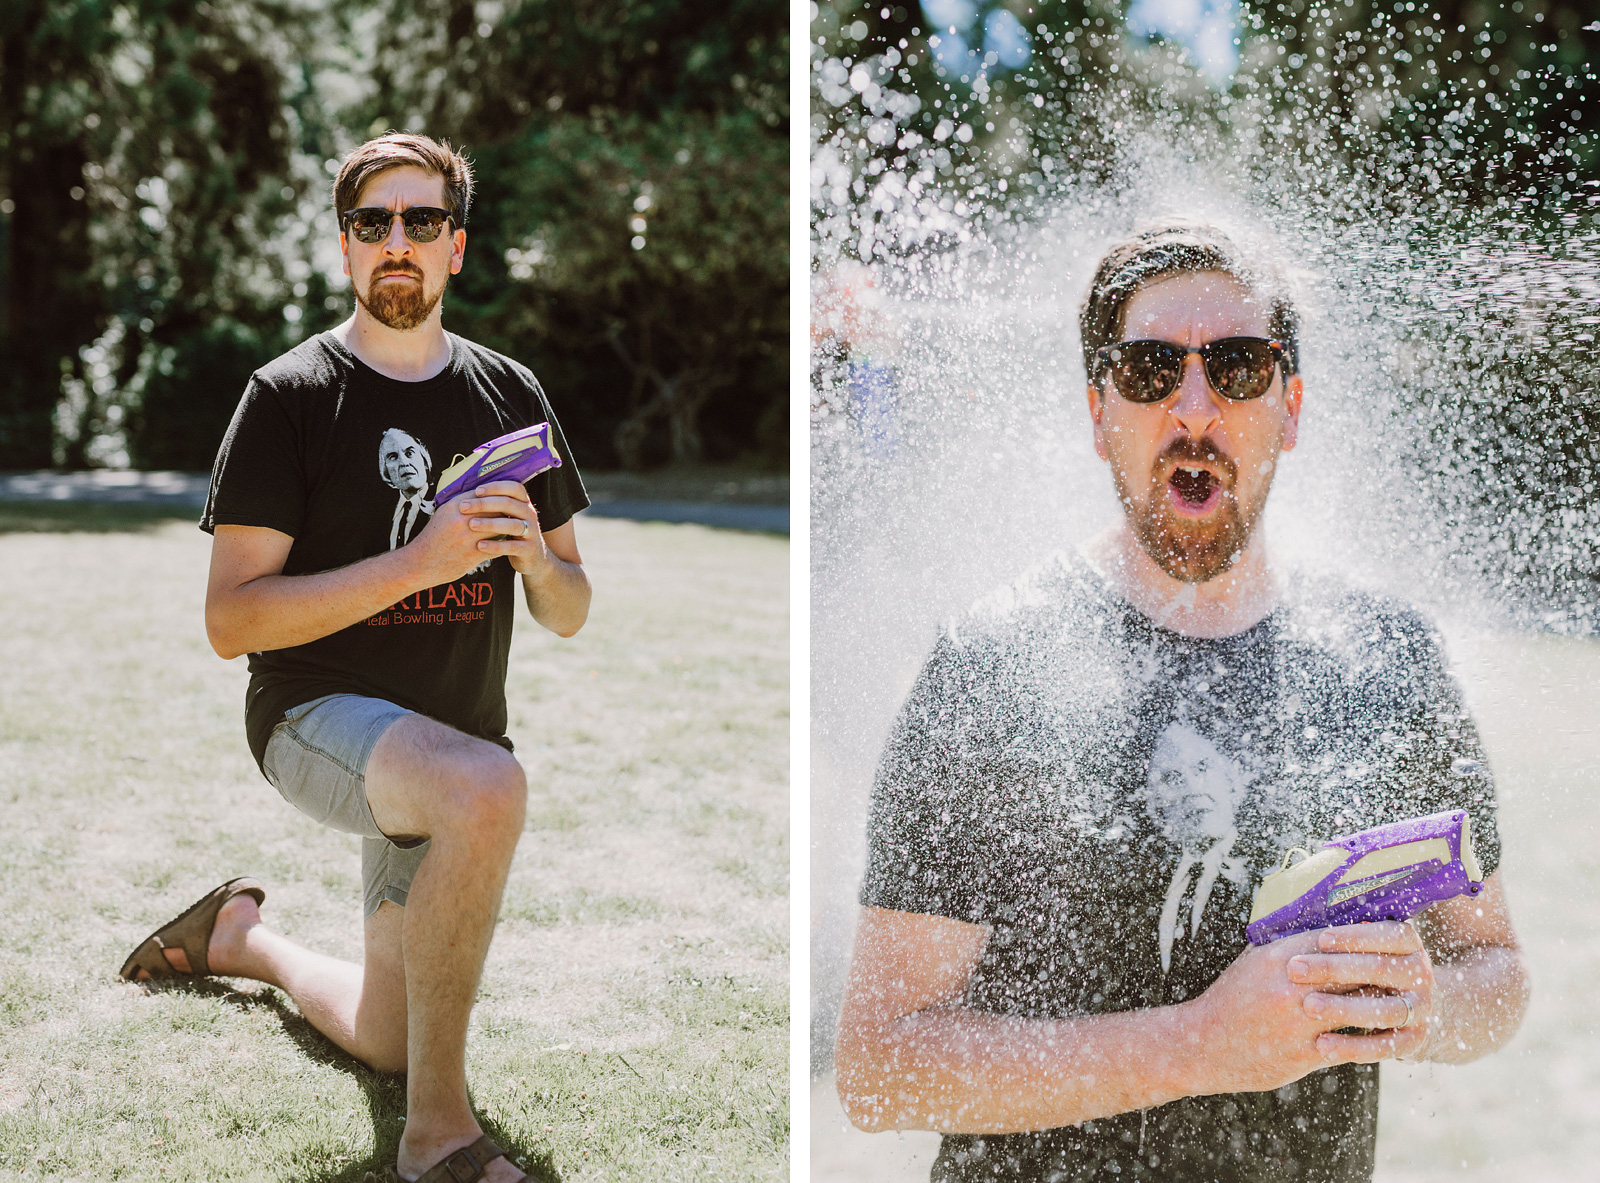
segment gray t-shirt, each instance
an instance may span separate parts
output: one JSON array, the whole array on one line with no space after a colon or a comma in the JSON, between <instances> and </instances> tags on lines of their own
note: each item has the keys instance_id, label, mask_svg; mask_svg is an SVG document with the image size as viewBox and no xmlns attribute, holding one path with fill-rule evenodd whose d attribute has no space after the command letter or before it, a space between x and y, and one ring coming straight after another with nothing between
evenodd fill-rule
<instances>
[{"instance_id":1,"label":"gray t-shirt","mask_svg":"<svg viewBox=\"0 0 1600 1183\"><path fill-rule=\"evenodd\" d=\"M964 1000L977 1011L1058 1019L1165 1005L1197 997L1242 953L1253 890L1290 848L1420 814L1464 807L1472 814L1475 848L1486 875L1500 860L1494 789L1476 732L1445 666L1438 637L1416 612L1397 602L1343 587L1296 579L1281 606L1249 630L1220 640L1188 637L1157 626L1117 595L1079 556L1058 555L969 612L940 636L893 728L874 784L862 904L986 925L993 930ZM933 1171L934 1180L1366 1180L1372 1174L1377 1102L1377 1069L1346 1064L1275 1091L1196 1098L1057 1130L998 1136L947 1136Z\"/></svg>"}]
</instances>

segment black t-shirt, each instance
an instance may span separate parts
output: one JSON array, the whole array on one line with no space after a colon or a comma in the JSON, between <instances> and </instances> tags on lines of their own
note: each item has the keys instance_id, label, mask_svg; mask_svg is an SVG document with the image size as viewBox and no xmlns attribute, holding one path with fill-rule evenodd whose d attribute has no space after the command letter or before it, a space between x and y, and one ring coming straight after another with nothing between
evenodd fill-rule
<instances>
[{"instance_id":1,"label":"black t-shirt","mask_svg":"<svg viewBox=\"0 0 1600 1183\"><path fill-rule=\"evenodd\" d=\"M1437 636L1414 611L1394 601L1297 579L1281 606L1250 630L1224 639L1197 639L1160 628L1122 599L1080 557L1060 555L976 607L940 637L894 727L874 783L862 904L990 926L991 936L967 989L966 1006L996 1014L1055 1019L1178 1003L1199 996L1242 951L1254 888L1290 848L1415 815L1457 808L1472 812L1474 847L1486 875L1500 857L1493 787L1476 732L1444 664ZM1372 1175L1377 1102L1376 1067L1347 1065L1318 1072L1277 1091L1196 1098L1051 1131L997 1136L946 1136L933 1172L934 1180L1366 1180Z\"/></svg>"},{"instance_id":2,"label":"black t-shirt","mask_svg":"<svg viewBox=\"0 0 1600 1183\"><path fill-rule=\"evenodd\" d=\"M412 383L388 378L362 363L330 333L323 332L253 374L218 453L201 528L211 533L218 524L269 527L295 538L283 574L326 572L406 544L426 525L441 469L490 438L546 420L563 465L536 476L528 486L542 532L557 528L589 504L583 485L541 387L527 368L450 333L451 361L436 377ZM382 698L506 746L505 674L518 586L509 560L497 556L461 578L414 594L362 621L305 645L250 654L245 729L258 764L274 727L288 709L323 695L347 692Z\"/></svg>"}]
</instances>

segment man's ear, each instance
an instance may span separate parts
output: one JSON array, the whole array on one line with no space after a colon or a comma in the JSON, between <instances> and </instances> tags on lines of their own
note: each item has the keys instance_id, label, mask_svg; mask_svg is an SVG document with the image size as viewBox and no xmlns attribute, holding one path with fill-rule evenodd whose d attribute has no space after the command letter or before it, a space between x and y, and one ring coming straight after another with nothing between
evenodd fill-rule
<instances>
[{"instance_id":1,"label":"man's ear","mask_svg":"<svg viewBox=\"0 0 1600 1183\"><path fill-rule=\"evenodd\" d=\"M342 230L339 235L339 245L341 250L343 274L348 277L352 275L349 257L349 252L347 239L345 234Z\"/></svg>"},{"instance_id":2,"label":"man's ear","mask_svg":"<svg viewBox=\"0 0 1600 1183\"><path fill-rule=\"evenodd\" d=\"M455 274L459 273L463 265L466 236L465 230L457 228L452 235L452 251L450 265L450 273Z\"/></svg>"},{"instance_id":3,"label":"man's ear","mask_svg":"<svg viewBox=\"0 0 1600 1183\"><path fill-rule=\"evenodd\" d=\"M1281 450L1286 451L1292 450L1297 442L1298 422L1303 396L1303 380L1296 374L1289 377L1285 384L1285 398L1286 418L1281 446Z\"/></svg>"},{"instance_id":4,"label":"man's ear","mask_svg":"<svg viewBox=\"0 0 1600 1183\"><path fill-rule=\"evenodd\" d=\"M1108 453L1105 442L1102 421L1104 402L1102 392L1091 382L1086 389L1088 404L1093 426L1093 440L1096 453L1103 460L1108 460Z\"/></svg>"}]
</instances>

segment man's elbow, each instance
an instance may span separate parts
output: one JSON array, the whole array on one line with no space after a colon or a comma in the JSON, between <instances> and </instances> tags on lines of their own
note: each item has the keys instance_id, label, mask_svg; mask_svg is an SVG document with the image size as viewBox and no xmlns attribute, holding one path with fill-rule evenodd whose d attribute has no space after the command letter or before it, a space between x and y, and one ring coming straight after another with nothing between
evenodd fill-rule
<instances>
[{"instance_id":1,"label":"man's elbow","mask_svg":"<svg viewBox=\"0 0 1600 1183\"><path fill-rule=\"evenodd\" d=\"M249 651L225 614L208 605L205 616L207 638L214 652L224 660L231 660Z\"/></svg>"},{"instance_id":2,"label":"man's elbow","mask_svg":"<svg viewBox=\"0 0 1600 1183\"><path fill-rule=\"evenodd\" d=\"M846 1089L841 1083L837 1089L842 1108L851 1125L862 1132L871 1133L885 1132L898 1128L888 1119L883 1097Z\"/></svg>"},{"instance_id":3,"label":"man's elbow","mask_svg":"<svg viewBox=\"0 0 1600 1183\"><path fill-rule=\"evenodd\" d=\"M586 614L575 621L561 623L561 627L555 627L550 630L563 639L569 639L577 634L586 622Z\"/></svg>"},{"instance_id":4,"label":"man's elbow","mask_svg":"<svg viewBox=\"0 0 1600 1183\"><path fill-rule=\"evenodd\" d=\"M880 1071L876 1071L869 1049L857 1041L842 1034L835 1047L835 1088L844 1113L854 1127L865 1132L879 1132L898 1128L897 1115L889 1109Z\"/></svg>"},{"instance_id":5,"label":"man's elbow","mask_svg":"<svg viewBox=\"0 0 1600 1183\"><path fill-rule=\"evenodd\" d=\"M586 580L572 595L560 598L553 597L545 598L531 587L526 588L525 597L528 609L538 623L547 630L565 639L575 636L586 623L591 601L591 592Z\"/></svg>"}]
</instances>

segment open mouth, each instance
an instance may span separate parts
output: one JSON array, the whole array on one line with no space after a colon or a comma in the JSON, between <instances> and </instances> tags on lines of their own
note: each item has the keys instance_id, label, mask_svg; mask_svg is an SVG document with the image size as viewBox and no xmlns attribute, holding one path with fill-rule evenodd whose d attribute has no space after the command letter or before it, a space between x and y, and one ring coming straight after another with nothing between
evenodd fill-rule
<instances>
[{"instance_id":1,"label":"open mouth","mask_svg":"<svg viewBox=\"0 0 1600 1183\"><path fill-rule=\"evenodd\" d=\"M1176 466L1167 482L1175 507L1188 513L1199 514L1209 511L1220 497L1222 492L1222 483L1216 475L1204 468L1188 465Z\"/></svg>"}]
</instances>

